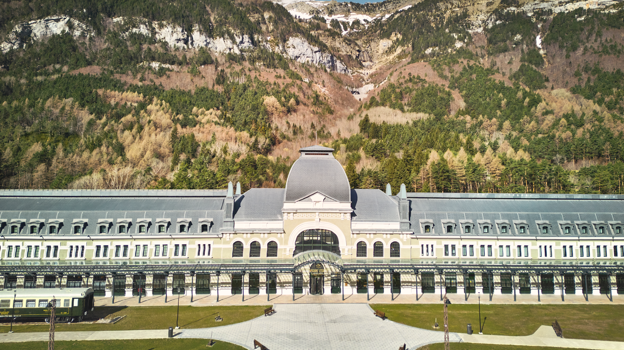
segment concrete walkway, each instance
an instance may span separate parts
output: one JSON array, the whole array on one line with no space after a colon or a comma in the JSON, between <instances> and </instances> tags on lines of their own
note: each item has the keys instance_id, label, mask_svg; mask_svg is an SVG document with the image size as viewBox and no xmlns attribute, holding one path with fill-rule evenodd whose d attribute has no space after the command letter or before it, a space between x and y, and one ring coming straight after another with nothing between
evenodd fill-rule
<instances>
[{"instance_id":1,"label":"concrete walkway","mask_svg":"<svg viewBox=\"0 0 624 350\"><path fill-rule=\"evenodd\" d=\"M313 303L324 304L383 304L387 303L402 304L441 304L440 294L428 294L420 295L417 301L415 295L396 295L393 300L391 294L371 294L368 301L366 294L346 294L344 302L340 294L319 295L297 294L294 301L291 294L271 295L267 302L267 294L262 295L244 295L244 301L242 295L233 295L221 296L218 303L215 295L194 295L192 304L190 296L180 296L180 305L205 306L251 305L294 304L309 304ZM624 295L614 295L612 303L606 295L590 295L588 301L581 295L566 295L563 302L560 295L542 295L539 302L537 295L517 295L515 302L513 295L494 295L491 302L488 295L481 295L481 304L554 304L559 305L582 304L624 305ZM165 304L165 296L154 296L150 297L143 297L140 305L137 297L116 297L113 305L111 297L96 297L96 306L154 306L173 305L177 304L177 296L169 296ZM469 295L466 301L463 294L448 294L447 296L453 304L478 304L478 298L476 294Z\"/></svg>"},{"instance_id":2,"label":"concrete walkway","mask_svg":"<svg viewBox=\"0 0 624 350\"><path fill-rule=\"evenodd\" d=\"M91 341L114 340L147 339L158 339L167 338L167 330L131 330L127 331L88 331L66 332L55 332L55 341ZM49 332L32 332L30 333L0 333L0 343L20 342L49 341Z\"/></svg>"},{"instance_id":3,"label":"concrete walkway","mask_svg":"<svg viewBox=\"0 0 624 350\"><path fill-rule=\"evenodd\" d=\"M522 346L572 348L575 349L603 349L607 350L624 349L624 342L617 342L590 340L558 338L551 326L541 326L535 333L529 336L509 336L481 335L475 334L471 335L463 334L458 334L463 342L483 344L512 345Z\"/></svg>"},{"instance_id":4,"label":"concrete walkway","mask_svg":"<svg viewBox=\"0 0 624 350\"><path fill-rule=\"evenodd\" d=\"M264 316L245 322L221 327L183 330L179 338L194 338L215 339L237 344L253 350L254 339L273 350L284 350L303 349L310 350L345 349L396 350L405 343L412 350L428 344L444 342L443 332L415 328L387 320L383 320L374 316L374 312L367 304L295 304L291 305L279 304L274 306L276 313L270 316ZM462 340L457 333L450 333L451 342L458 342Z\"/></svg>"}]
</instances>

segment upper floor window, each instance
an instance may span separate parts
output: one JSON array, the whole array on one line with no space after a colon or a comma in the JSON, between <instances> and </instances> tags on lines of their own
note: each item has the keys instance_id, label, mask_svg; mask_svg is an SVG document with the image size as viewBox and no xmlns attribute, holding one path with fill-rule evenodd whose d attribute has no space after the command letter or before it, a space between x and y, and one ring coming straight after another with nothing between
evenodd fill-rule
<instances>
[{"instance_id":1,"label":"upper floor window","mask_svg":"<svg viewBox=\"0 0 624 350\"><path fill-rule=\"evenodd\" d=\"M519 233L521 234L525 234L526 232L526 227L524 226L520 226L519 229Z\"/></svg>"},{"instance_id":2,"label":"upper floor window","mask_svg":"<svg viewBox=\"0 0 624 350\"><path fill-rule=\"evenodd\" d=\"M48 230L49 232L49 234L56 234L57 232L57 226L55 225L51 225Z\"/></svg>"},{"instance_id":3,"label":"upper floor window","mask_svg":"<svg viewBox=\"0 0 624 350\"><path fill-rule=\"evenodd\" d=\"M446 228L446 232L449 233L453 233L453 226L451 225L447 225Z\"/></svg>"},{"instance_id":4,"label":"upper floor window","mask_svg":"<svg viewBox=\"0 0 624 350\"><path fill-rule=\"evenodd\" d=\"M542 229L542 233L544 234L548 234L549 232L549 227L547 226L543 226Z\"/></svg>"},{"instance_id":5,"label":"upper floor window","mask_svg":"<svg viewBox=\"0 0 624 350\"><path fill-rule=\"evenodd\" d=\"M106 234L107 232L107 227L104 225L100 225L99 228L99 233L102 234Z\"/></svg>"},{"instance_id":6,"label":"upper floor window","mask_svg":"<svg viewBox=\"0 0 624 350\"><path fill-rule=\"evenodd\" d=\"M243 243L241 242L234 242L233 245L232 257L243 257Z\"/></svg>"},{"instance_id":7,"label":"upper floor window","mask_svg":"<svg viewBox=\"0 0 624 350\"><path fill-rule=\"evenodd\" d=\"M598 226L598 233L601 234L605 234L605 230L604 226L600 226L599 228Z\"/></svg>"},{"instance_id":8,"label":"upper floor window","mask_svg":"<svg viewBox=\"0 0 624 350\"><path fill-rule=\"evenodd\" d=\"M147 226L143 224L144 225L139 225L139 233L146 233L147 231Z\"/></svg>"},{"instance_id":9,"label":"upper floor window","mask_svg":"<svg viewBox=\"0 0 624 350\"><path fill-rule=\"evenodd\" d=\"M32 225L34 226L30 226L30 234L37 234L38 232L38 228L39 230L38 226Z\"/></svg>"},{"instance_id":10,"label":"upper floor window","mask_svg":"<svg viewBox=\"0 0 624 350\"><path fill-rule=\"evenodd\" d=\"M209 231L209 227L208 224L202 224L201 227L201 232L203 233L207 233Z\"/></svg>"},{"instance_id":11,"label":"upper floor window","mask_svg":"<svg viewBox=\"0 0 624 350\"><path fill-rule=\"evenodd\" d=\"M123 234L127 233L127 229L126 225L119 225L118 232L118 233Z\"/></svg>"},{"instance_id":12,"label":"upper floor window","mask_svg":"<svg viewBox=\"0 0 624 350\"><path fill-rule=\"evenodd\" d=\"M261 249L260 243L256 241L255 241L250 244L250 248L249 257L260 257L260 253Z\"/></svg>"},{"instance_id":13,"label":"upper floor window","mask_svg":"<svg viewBox=\"0 0 624 350\"><path fill-rule=\"evenodd\" d=\"M367 244L364 242L358 242L356 248L356 256L359 257L366 257L367 255Z\"/></svg>"},{"instance_id":14,"label":"upper floor window","mask_svg":"<svg viewBox=\"0 0 624 350\"><path fill-rule=\"evenodd\" d=\"M621 226L617 226L616 228L615 226L615 232L616 234L620 234L622 233L622 229Z\"/></svg>"},{"instance_id":15,"label":"upper floor window","mask_svg":"<svg viewBox=\"0 0 624 350\"><path fill-rule=\"evenodd\" d=\"M267 257L277 257L278 251L278 245L276 242L272 241L267 244Z\"/></svg>"},{"instance_id":16,"label":"upper floor window","mask_svg":"<svg viewBox=\"0 0 624 350\"><path fill-rule=\"evenodd\" d=\"M465 226L464 228L464 232L467 233L471 233L471 227L469 226Z\"/></svg>"},{"instance_id":17,"label":"upper floor window","mask_svg":"<svg viewBox=\"0 0 624 350\"><path fill-rule=\"evenodd\" d=\"M397 242L392 242L390 245L390 257L393 258L399 258L400 256L400 244Z\"/></svg>"},{"instance_id":18,"label":"upper floor window","mask_svg":"<svg viewBox=\"0 0 624 350\"><path fill-rule=\"evenodd\" d=\"M486 225L486 226L483 227L483 233L489 233L489 231L490 227Z\"/></svg>"},{"instance_id":19,"label":"upper floor window","mask_svg":"<svg viewBox=\"0 0 624 350\"><path fill-rule=\"evenodd\" d=\"M564 227L564 233L566 234L570 234L571 232L571 228L569 226L565 226L567 227Z\"/></svg>"},{"instance_id":20,"label":"upper floor window","mask_svg":"<svg viewBox=\"0 0 624 350\"><path fill-rule=\"evenodd\" d=\"M185 224L181 224L179 227L179 232L182 233L186 233L187 231L187 225Z\"/></svg>"},{"instance_id":21,"label":"upper floor window","mask_svg":"<svg viewBox=\"0 0 624 350\"><path fill-rule=\"evenodd\" d=\"M161 233L165 233L166 231L166 225L162 224L158 225L158 232Z\"/></svg>"},{"instance_id":22,"label":"upper floor window","mask_svg":"<svg viewBox=\"0 0 624 350\"><path fill-rule=\"evenodd\" d=\"M381 242L375 242L374 245L374 252L373 250L374 255L372 256L377 257L383 257L383 243Z\"/></svg>"},{"instance_id":23,"label":"upper floor window","mask_svg":"<svg viewBox=\"0 0 624 350\"><path fill-rule=\"evenodd\" d=\"M424 228L424 232L426 233L430 233L431 231L431 225L425 225Z\"/></svg>"},{"instance_id":24,"label":"upper floor window","mask_svg":"<svg viewBox=\"0 0 624 350\"><path fill-rule=\"evenodd\" d=\"M588 234L588 230L587 226L583 226L582 228L581 226L581 234Z\"/></svg>"},{"instance_id":25,"label":"upper floor window","mask_svg":"<svg viewBox=\"0 0 624 350\"><path fill-rule=\"evenodd\" d=\"M17 225L12 225L11 228L11 234L15 234L19 233L19 226Z\"/></svg>"},{"instance_id":26,"label":"upper floor window","mask_svg":"<svg viewBox=\"0 0 624 350\"><path fill-rule=\"evenodd\" d=\"M82 227L78 225L76 225L75 227L74 225L73 233L76 234L81 234L82 232Z\"/></svg>"}]
</instances>

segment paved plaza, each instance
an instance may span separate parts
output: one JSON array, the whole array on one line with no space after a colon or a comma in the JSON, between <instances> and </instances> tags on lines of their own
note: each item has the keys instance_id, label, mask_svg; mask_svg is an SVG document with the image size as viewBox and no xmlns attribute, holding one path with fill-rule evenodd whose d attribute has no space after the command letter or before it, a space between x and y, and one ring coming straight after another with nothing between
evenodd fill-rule
<instances>
[{"instance_id":1,"label":"paved plaza","mask_svg":"<svg viewBox=\"0 0 624 350\"><path fill-rule=\"evenodd\" d=\"M254 339L273 350L287 350L302 349L313 350L346 349L395 350L406 343L409 349L415 349L428 344L444 342L443 332L415 328L376 317L370 307L364 304L279 304L275 306L276 313L270 316L263 316L249 321L227 326L214 328L183 330L178 337L185 338L213 338L252 348ZM462 341L457 333L450 333L451 342Z\"/></svg>"}]
</instances>

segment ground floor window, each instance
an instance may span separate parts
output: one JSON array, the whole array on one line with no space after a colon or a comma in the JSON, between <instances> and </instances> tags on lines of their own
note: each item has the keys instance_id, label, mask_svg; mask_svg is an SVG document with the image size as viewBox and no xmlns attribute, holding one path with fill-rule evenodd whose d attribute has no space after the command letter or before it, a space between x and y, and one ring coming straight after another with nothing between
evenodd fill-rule
<instances>
[{"instance_id":1,"label":"ground floor window","mask_svg":"<svg viewBox=\"0 0 624 350\"><path fill-rule=\"evenodd\" d=\"M277 292L277 274L275 273L269 273L267 274L268 290L269 294L276 294Z\"/></svg>"},{"instance_id":2,"label":"ground floor window","mask_svg":"<svg viewBox=\"0 0 624 350\"><path fill-rule=\"evenodd\" d=\"M600 294L610 294L611 292L610 280L610 275L608 274L599 274L599 280Z\"/></svg>"},{"instance_id":3,"label":"ground floor window","mask_svg":"<svg viewBox=\"0 0 624 350\"><path fill-rule=\"evenodd\" d=\"M106 276L104 275L94 275L93 278L93 284L94 296L105 296L106 284Z\"/></svg>"},{"instance_id":4,"label":"ground floor window","mask_svg":"<svg viewBox=\"0 0 624 350\"><path fill-rule=\"evenodd\" d=\"M401 275L402 274L394 272L396 273L392 273L392 284L391 289L392 287L392 293L396 294L400 294L401 292Z\"/></svg>"},{"instance_id":5,"label":"ground floor window","mask_svg":"<svg viewBox=\"0 0 624 350\"><path fill-rule=\"evenodd\" d=\"M624 294L624 274L617 274L616 277L617 292L621 295Z\"/></svg>"},{"instance_id":6,"label":"ground floor window","mask_svg":"<svg viewBox=\"0 0 624 350\"><path fill-rule=\"evenodd\" d=\"M581 278L582 289L582 293L585 294L593 294L592 278L591 274L583 274Z\"/></svg>"},{"instance_id":7,"label":"ground floor window","mask_svg":"<svg viewBox=\"0 0 624 350\"><path fill-rule=\"evenodd\" d=\"M554 294L554 278L553 274L544 274L542 275L541 276L541 289L543 294Z\"/></svg>"},{"instance_id":8,"label":"ground floor window","mask_svg":"<svg viewBox=\"0 0 624 350\"><path fill-rule=\"evenodd\" d=\"M474 294L476 290L475 285L476 287L475 279L475 275L474 273L470 273L467 275L467 279L465 282L466 293L470 293Z\"/></svg>"},{"instance_id":9,"label":"ground floor window","mask_svg":"<svg viewBox=\"0 0 624 350\"><path fill-rule=\"evenodd\" d=\"M361 273L357 275L357 293L362 294L366 294L368 290L368 274L364 273Z\"/></svg>"},{"instance_id":10,"label":"ground floor window","mask_svg":"<svg viewBox=\"0 0 624 350\"><path fill-rule=\"evenodd\" d=\"M530 277L528 273L522 273L520 274L519 275L519 284L520 294L530 294L531 292L531 286Z\"/></svg>"},{"instance_id":11,"label":"ground floor window","mask_svg":"<svg viewBox=\"0 0 624 350\"><path fill-rule=\"evenodd\" d=\"M231 294L235 295L238 294L242 294L243 275L239 273L234 273L236 274L232 274L231 289Z\"/></svg>"},{"instance_id":12,"label":"ground floor window","mask_svg":"<svg viewBox=\"0 0 624 350\"><path fill-rule=\"evenodd\" d=\"M29 289L36 288L36 276L31 275L28 275L24 276L24 287L25 289Z\"/></svg>"},{"instance_id":13,"label":"ground floor window","mask_svg":"<svg viewBox=\"0 0 624 350\"><path fill-rule=\"evenodd\" d=\"M44 276L44 288L56 288L56 276L54 275L48 275Z\"/></svg>"},{"instance_id":14,"label":"ground floor window","mask_svg":"<svg viewBox=\"0 0 624 350\"><path fill-rule=\"evenodd\" d=\"M422 289L423 293L435 293L435 277L433 272L429 272L427 273L422 273L421 278L422 282Z\"/></svg>"},{"instance_id":15,"label":"ground floor window","mask_svg":"<svg viewBox=\"0 0 624 350\"><path fill-rule=\"evenodd\" d=\"M69 288L81 288L82 284L82 276L80 275L68 275L67 278L66 287Z\"/></svg>"},{"instance_id":16,"label":"ground floor window","mask_svg":"<svg viewBox=\"0 0 624 350\"><path fill-rule=\"evenodd\" d=\"M17 276L5 276L4 283L4 288L7 289L15 289L17 286Z\"/></svg>"},{"instance_id":17,"label":"ground floor window","mask_svg":"<svg viewBox=\"0 0 624 350\"><path fill-rule=\"evenodd\" d=\"M196 277L196 294L210 294L210 274L197 274Z\"/></svg>"},{"instance_id":18,"label":"ground floor window","mask_svg":"<svg viewBox=\"0 0 624 350\"><path fill-rule=\"evenodd\" d=\"M259 290L260 280L259 273L249 273L249 293L250 295L255 294L259 294Z\"/></svg>"},{"instance_id":19,"label":"ground floor window","mask_svg":"<svg viewBox=\"0 0 624 350\"><path fill-rule=\"evenodd\" d=\"M133 285L132 290L133 296L139 296L139 294L143 296L147 295L146 294L145 289L146 280L146 276L142 274L138 274L133 276Z\"/></svg>"},{"instance_id":20,"label":"ground floor window","mask_svg":"<svg viewBox=\"0 0 624 350\"><path fill-rule=\"evenodd\" d=\"M166 291L167 277L167 275L161 274L155 274L157 275L153 275L153 291L152 293L154 296L165 295Z\"/></svg>"},{"instance_id":21,"label":"ground floor window","mask_svg":"<svg viewBox=\"0 0 624 350\"><path fill-rule=\"evenodd\" d=\"M564 274L564 276L565 294L575 294L576 292L575 279L575 275L572 273L571 273Z\"/></svg>"},{"instance_id":22,"label":"ground floor window","mask_svg":"<svg viewBox=\"0 0 624 350\"><path fill-rule=\"evenodd\" d=\"M173 277L173 281L172 288L173 286L172 293L174 295L178 294L180 295L184 295L185 293L185 275L183 274L174 274Z\"/></svg>"},{"instance_id":23,"label":"ground floor window","mask_svg":"<svg viewBox=\"0 0 624 350\"><path fill-rule=\"evenodd\" d=\"M487 294L491 293L492 284L493 282L491 279L491 275L488 273L483 273L482 276L482 286L483 292L484 294L488 293Z\"/></svg>"},{"instance_id":24,"label":"ground floor window","mask_svg":"<svg viewBox=\"0 0 624 350\"><path fill-rule=\"evenodd\" d=\"M296 294L302 294L303 292L303 276L301 273L297 273L293 275L293 292Z\"/></svg>"},{"instance_id":25,"label":"ground floor window","mask_svg":"<svg viewBox=\"0 0 624 350\"><path fill-rule=\"evenodd\" d=\"M445 283L446 293L457 293L457 280L456 273L446 273L445 276Z\"/></svg>"},{"instance_id":26,"label":"ground floor window","mask_svg":"<svg viewBox=\"0 0 624 350\"><path fill-rule=\"evenodd\" d=\"M383 294L384 292L384 274L382 273L374 273L374 293L377 294Z\"/></svg>"},{"instance_id":27,"label":"ground floor window","mask_svg":"<svg viewBox=\"0 0 624 350\"><path fill-rule=\"evenodd\" d=\"M340 274L333 274L331 277L331 292L332 294L336 294L341 293L342 282Z\"/></svg>"},{"instance_id":28,"label":"ground floor window","mask_svg":"<svg viewBox=\"0 0 624 350\"><path fill-rule=\"evenodd\" d=\"M125 296L126 280L126 276L124 275L117 275L113 276L113 292L115 296Z\"/></svg>"},{"instance_id":29,"label":"ground floor window","mask_svg":"<svg viewBox=\"0 0 624 350\"><path fill-rule=\"evenodd\" d=\"M513 293L513 286L511 273L502 273L500 274L501 286L501 293L504 294L509 294Z\"/></svg>"}]
</instances>

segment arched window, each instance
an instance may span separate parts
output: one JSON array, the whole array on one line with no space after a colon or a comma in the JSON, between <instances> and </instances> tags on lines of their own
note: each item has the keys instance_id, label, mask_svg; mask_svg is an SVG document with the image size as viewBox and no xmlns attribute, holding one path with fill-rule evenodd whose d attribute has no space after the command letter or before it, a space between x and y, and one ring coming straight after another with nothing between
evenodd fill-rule
<instances>
[{"instance_id":1,"label":"arched window","mask_svg":"<svg viewBox=\"0 0 624 350\"><path fill-rule=\"evenodd\" d=\"M272 241L267 244L267 257L277 257L278 250L278 246L276 242Z\"/></svg>"},{"instance_id":2,"label":"arched window","mask_svg":"<svg viewBox=\"0 0 624 350\"><path fill-rule=\"evenodd\" d=\"M243 257L243 243L241 242L234 242L233 245L232 257Z\"/></svg>"},{"instance_id":3,"label":"arched window","mask_svg":"<svg viewBox=\"0 0 624 350\"><path fill-rule=\"evenodd\" d=\"M376 257L383 257L383 243L381 242L376 242L374 243L374 247L373 256Z\"/></svg>"},{"instance_id":4,"label":"arched window","mask_svg":"<svg viewBox=\"0 0 624 350\"><path fill-rule=\"evenodd\" d=\"M400 256L400 244L397 242L392 242L390 246L390 257L393 258L399 258Z\"/></svg>"},{"instance_id":5,"label":"arched window","mask_svg":"<svg viewBox=\"0 0 624 350\"><path fill-rule=\"evenodd\" d=\"M260 257L260 253L261 247L259 242L253 242L250 244L250 248L249 257Z\"/></svg>"},{"instance_id":6,"label":"arched window","mask_svg":"<svg viewBox=\"0 0 624 350\"><path fill-rule=\"evenodd\" d=\"M303 252L313 250L319 250L328 251L338 255L340 255L339 241L335 233L328 230L318 229L310 229L302 232L296 237L295 248L293 255L296 255Z\"/></svg>"},{"instance_id":7,"label":"arched window","mask_svg":"<svg viewBox=\"0 0 624 350\"><path fill-rule=\"evenodd\" d=\"M358 242L357 245L356 253L357 257L367 257L367 244L364 242Z\"/></svg>"}]
</instances>

